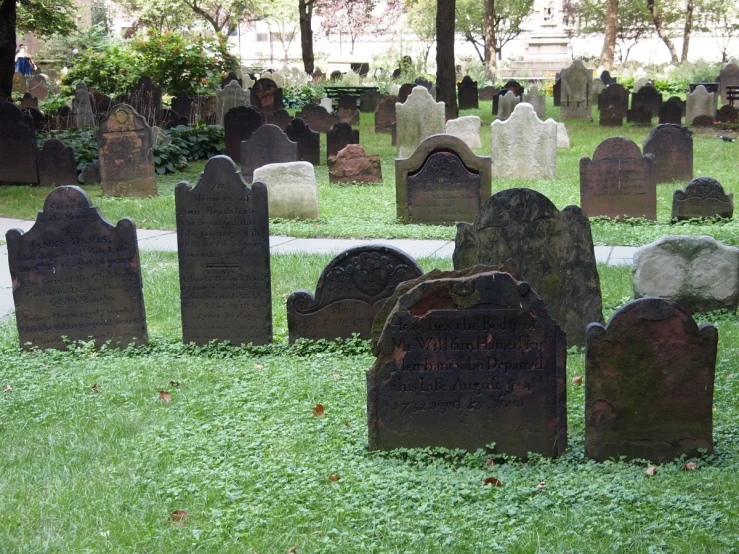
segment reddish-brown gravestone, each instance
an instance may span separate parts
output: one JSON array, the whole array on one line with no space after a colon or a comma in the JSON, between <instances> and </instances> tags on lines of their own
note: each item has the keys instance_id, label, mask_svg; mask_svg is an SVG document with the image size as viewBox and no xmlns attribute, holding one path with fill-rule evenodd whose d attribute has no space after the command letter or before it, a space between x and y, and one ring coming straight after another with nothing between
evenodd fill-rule
<instances>
[{"instance_id":1,"label":"reddish-brown gravestone","mask_svg":"<svg viewBox=\"0 0 739 554\"><path fill-rule=\"evenodd\" d=\"M347 183L378 183L382 182L382 175L380 157L378 154L372 155L367 154L360 144L350 144L345 147L334 157L329 158L328 162L329 168L329 182L332 183L342 182Z\"/></svg>"},{"instance_id":2,"label":"reddish-brown gravestone","mask_svg":"<svg viewBox=\"0 0 739 554\"><path fill-rule=\"evenodd\" d=\"M208 161L195 188L182 181L176 188L175 194L183 337L183 341L204 345L212 340L229 341L234 345L247 344L269 344L272 339L271 290L267 190L263 183L257 182L249 187L241 176L232 160L225 156L215 156Z\"/></svg>"},{"instance_id":3,"label":"reddish-brown gravestone","mask_svg":"<svg viewBox=\"0 0 739 554\"><path fill-rule=\"evenodd\" d=\"M370 339L373 319L387 298L391 296L399 283L419 277L423 272L414 259L401 251L389 246L369 245L349 249L336 256L326 267L319 278L315 296L306 290L299 290L291 294L287 301L287 312L290 343L300 338L323 339L349 338L354 333L358 333L362 339Z\"/></svg>"},{"instance_id":4,"label":"reddish-brown gravestone","mask_svg":"<svg viewBox=\"0 0 739 554\"><path fill-rule=\"evenodd\" d=\"M655 161L656 182L661 183L676 181L683 182L693 179L693 142L692 133L687 127L671 124L661 124L654 128L644 142L643 147L644 154L653 154Z\"/></svg>"},{"instance_id":5,"label":"reddish-brown gravestone","mask_svg":"<svg viewBox=\"0 0 739 554\"><path fill-rule=\"evenodd\" d=\"M125 347L132 343L138 345L147 343L147 334L135 224L128 218L121 219L115 226L105 220L84 191L75 186L63 186L55 189L48 195L34 225L26 234L15 228L7 233L8 256L20 343L22 347L65 348L64 337L72 341L95 339L97 348L109 341L114 346Z\"/></svg>"},{"instance_id":6,"label":"reddish-brown gravestone","mask_svg":"<svg viewBox=\"0 0 739 554\"><path fill-rule=\"evenodd\" d=\"M460 221L472 221L483 203L491 194L491 158L478 156L458 137L444 134L431 136L423 141L409 157L396 159L395 164L397 217L405 223L440 224L453 224Z\"/></svg>"},{"instance_id":7,"label":"reddish-brown gravestone","mask_svg":"<svg viewBox=\"0 0 739 554\"><path fill-rule=\"evenodd\" d=\"M37 157L39 177L39 183L44 186L57 185L74 185L78 183L78 173L73 148L62 143L55 139L50 139L45 142L43 148L38 151Z\"/></svg>"},{"instance_id":8,"label":"reddish-brown gravestone","mask_svg":"<svg viewBox=\"0 0 739 554\"><path fill-rule=\"evenodd\" d=\"M130 105L119 104L112 109L109 116L101 122L97 138L103 194L113 196L131 196L140 197L157 195L153 149L153 138L152 131L142 116L136 113Z\"/></svg>"},{"instance_id":9,"label":"reddish-brown gravestone","mask_svg":"<svg viewBox=\"0 0 739 554\"><path fill-rule=\"evenodd\" d=\"M474 451L495 443L494 452L526 458L530 452L550 457L563 454L566 448L566 349L564 333L548 314L544 303L526 282L520 281L510 274L480 267L478 272L460 271L459 276L434 279L421 282L400 297L388 316L376 348L377 359L367 375L369 444L371 450L423 447L459 448Z\"/></svg>"},{"instance_id":10,"label":"reddish-brown gravestone","mask_svg":"<svg viewBox=\"0 0 739 554\"><path fill-rule=\"evenodd\" d=\"M699 456L702 450L711 455L713 449L712 424L713 389L718 337L718 331L710 324L698 326L687 311L673 302L656 298L642 298L628 304L615 313L607 325L591 324L587 331L585 411L586 455L600 462L613 458L645 459L655 462L669 462L684 455L688 457Z\"/></svg>"},{"instance_id":11,"label":"reddish-brown gravestone","mask_svg":"<svg viewBox=\"0 0 739 554\"><path fill-rule=\"evenodd\" d=\"M383 98L378 104L375 110L375 133L392 133L392 126L396 119L395 105L400 101L398 96L391 95Z\"/></svg>"},{"instance_id":12,"label":"reddish-brown gravestone","mask_svg":"<svg viewBox=\"0 0 739 554\"><path fill-rule=\"evenodd\" d=\"M596 149L592 159L584 157L580 161L580 192L582 208L589 217L602 216L617 218L624 217L643 217L652 220L656 219L656 179L654 159L652 155L643 156L635 142L623 137L612 137L602 142Z\"/></svg>"}]
</instances>

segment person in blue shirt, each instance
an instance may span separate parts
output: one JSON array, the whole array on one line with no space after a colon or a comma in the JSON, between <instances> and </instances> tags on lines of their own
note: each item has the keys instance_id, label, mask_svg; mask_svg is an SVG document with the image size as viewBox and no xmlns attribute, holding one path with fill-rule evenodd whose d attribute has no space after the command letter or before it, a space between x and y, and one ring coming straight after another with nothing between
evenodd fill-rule
<instances>
[{"instance_id":1,"label":"person in blue shirt","mask_svg":"<svg viewBox=\"0 0 739 554\"><path fill-rule=\"evenodd\" d=\"M28 75L32 75L34 70L37 68L31 57L26 53L25 45L21 44L16 54L15 58L16 66L15 71L25 76Z\"/></svg>"}]
</instances>

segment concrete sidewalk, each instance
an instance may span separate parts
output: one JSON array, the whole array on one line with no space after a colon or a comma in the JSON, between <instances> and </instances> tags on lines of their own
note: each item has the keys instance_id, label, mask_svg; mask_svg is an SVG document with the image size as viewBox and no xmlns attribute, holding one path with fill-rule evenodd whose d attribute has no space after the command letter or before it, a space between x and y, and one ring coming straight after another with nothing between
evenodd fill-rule
<instances>
[{"instance_id":1,"label":"concrete sidewalk","mask_svg":"<svg viewBox=\"0 0 739 554\"><path fill-rule=\"evenodd\" d=\"M393 246L416 258L429 257L451 258L454 250L454 241L401 239L352 239L302 238L279 236L270 236L271 253L279 254L303 252L314 254L337 254L351 247L370 244L384 244ZM137 233L140 250L177 252L176 231L138 229ZM0 320L14 309L12 294L12 285L9 272L7 246L3 244L0 248ZM614 246L595 246L595 255L598 262L613 265L631 264L636 247ZM0 239L4 240L7 231L13 228L18 228L27 231L33 226L33 221L6 218L0 218Z\"/></svg>"}]
</instances>

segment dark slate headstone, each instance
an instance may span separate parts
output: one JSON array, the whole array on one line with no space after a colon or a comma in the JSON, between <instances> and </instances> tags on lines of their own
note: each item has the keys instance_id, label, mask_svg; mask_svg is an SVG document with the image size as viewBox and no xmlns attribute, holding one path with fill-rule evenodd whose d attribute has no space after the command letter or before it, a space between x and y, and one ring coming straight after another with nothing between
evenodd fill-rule
<instances>
[{"instance_id":1,"label":"dark slate headstone","mask_svg":"<svg viewBox=\"0 0 739 554\"><path fill-rule=\"evenodd\" d=\"M714 217L731 218L733 214L733 193L726 194L722 186L717 180L707 177L698 177L690 181L684 190L677 189L673 194L672 215L672 220L684 220Z\"/></svg>"},{"instance_id":2,"label":"dark slate headstone","mask_svg":"<svg viewBox=\"0 0 739 554\"><path fill-rule=\"evenodd\" d=\"M135 112L131 106L124 104L117 104L107 118L101 122L97 137L98 153L103 194L113 196L134 196L141 197L157 195L153 149L153 133L142 116Z\"/></svg>"},{"instance_id":3,"label":"dark slate headstone","mask_svg":"<svg viewBox=\"0 0 739 554\"><path fill-rule=\"evenodd\" d=\"M0 154L0 183L36 184L39 182L37 169L35 128L32 116L23 114L19 108L10 102L0 102Z\"/></svg>"},{"instance_id":4,"label":"dark slate headstone","mask_svg":"<svg viewBox=\"0 0 739 554\"><path fill-rule=\"evenodd\" d=\"M38 98L34 97L27 91L23 96L20 103L21 108L34 108L38 109Z\"/></svg>"},{"instance_id":5,"label":"dark slate headstone","mask_svg":"<svg viewBox=\"0 0 739 554\"><path fill-rule=\"evenodd\" d=\"M148 342L136 231L133 221L125 217L115 226L103 218L86 193L76 186L63 186L55 189L48 195L33 227L26 233L17 229L10 230L6 235L20 345L25 348L27 343L40 348L65 348L63 336L73 341L94 339L98 348L110 341L113 346L125 347L131 344L142 345Z\"/></svg>"},{"instance_id":6,"label":"dark slate headstone","mask_svg":"<svg viewBox=\"0 0 739 554\"><path fill-rule=\"evenodd\" d=\"M232 160L225 156L215 156L208 161L194 189L183 181L175 188L175 196L183 336L183 342L204 345L212 340L229 341L232 345L249 344L269 344L272 340L271 288L267 189L263 183L257 182L250 186L246 184Z\"/></svg>"},{"instance_id":7,"label":"dark slate headstone","mask_svg":"<svg viewBox=\"0 0 739 554\"><path fill-rule=\"evenodd\" d=\"M358 125L360 120L360 113L357 107L357 102L355 97L345 94L338 99L337 114L340 120L351 125Z\"/></svg>"},{"instance_id":8,"label":"dark slate headstone","mask_svg":"<svg viewBox=\"0 0 739 554\"><path fill-rule=\"evenodd\" d=\"M652 117L657 117L659 114L659 108L663 102L662 94L657 91L653 86L645 85L639 89L636 93L632 94L631 103L632 111L636 106L641 105L646 106L649 110Z\"/></svg>"},{"instance_id":9,"label":"dark slate headstone","mask_svg":"<svg viewBox=\"0 0 739 554\"><path fill-rule=\"evenodd\" d=\"M557 79L553 87L553 106L561 106L561 79Z\"/></svg>"},{"instance_id":10,"label":"dark slate headstone","mask_svg":"<svg viewBox=\"0 0 739 554\"><path fill-rule=\"evenodd\" d=\"M616 79L611 76L609 72L610 71L605 70L601 73L600 78L603 83L603 84L607 86L612 84L616 84Z\"/></svg>"},{"instance_id":11,"label":"dark slate headstone","mask_svg":"<svg viewBox=\"0 0 739 554\"><path fill-rule=\"evenodd\" d=\"M179 115L176 111L167 108L163 108L158 112L157 119L157 126L163 129L171 129L180 125L188 125L188 120Z\"/></svg>"},{"instance_id":12,"label":"dark slate headstone","mask_svg":"<svg viewBox=\"0 0 739 554\"><path fill-rule=\"evenodd\" d=\"M239 78L235 72L232 71L227 73L225 77L222 77L221 82L221 87L222 89L232 81L238 81L239 85L243 87L243 79Z\"/></svg>"},{"instance_id":13,"label":"dark slate headstone","mask_svg":"<svg viewBox=\"0 0 739 554\"><path fill-rule=\"evenodd\" d=\"M422 86L427 89L427 90L430 94L432 92L433 84L425 78L419 77L420 78L416 78L414 82L414 86Z\"/></svg>"},{"instance_id":14,"label":"dark slate headstone","mask_svg":"<svg viewBox=\"0 0 739 554\"><path fill-rule=\"evenodd\" d=\"M289 139L297 143L298 161L306 161L316 166L320 165L320 133L313 131L301 118L295 118L285 130L285 132Z\"/></svg>"},{"instance_id":15,"label":"dark slate headstone","mask_svg":"<svg viewBox=\"0 0 739 554\"><path fill-rule=\"evenodd\" d=\"M634 107L634 108L627 111L627 121L635 125L647 126L651 125L652 114L648 106L639 104Z\"/></svg>"},{"instance_id":16,"label":"dark slate headstone","mask_svg":"<svg viewBox=\"0 0 739 554\"><path fill-rule=\"evenodd\" d=\"M88 165L82 170L83 184L88 185L101 184L100 166L98 160Z\"/></svg>"},{"instance_id":17,"label":"dark slate headstone","mask_svg":"<svg viewBox=\"0 0 739 554\"><path fill-rule=\"evenodd\" d=\"M359 108L361 112L366 113L373 113L381 100L382 96L377 90L373 89L372 90L368 90L362 93L359 98Z\"/></svg>"},{"instance_id":18,"label":"dark slate headstone","mask_svg":"<svg viewBox=\"0 0 739 554\"><path fill-rule=\"evenodd\" d=\"M423 272L414 259L394 247L378 245L368 245L349 249L336 256L325 268L318 281L315 296L306 290L299 290L291 294L287 301L287 313L290 343L300 338L323 339L349 338L354 333L358 333L362 339L369 339L374 318L386 299L391 296L399 283L419 277Z\"/></svg>"},{"instance_id":19,"label":"dark slate headstone","mask_svg":"<svg viewBox=\"0 0 739 554\"><path fill-rule=\"evenodd\" d=\"M254 170L267 164L293 162L297 160L297 144L291 141L279 127L269 124L264 124L254 132L249 140L241 143L240 157L242 165L242 173L247 180L251 182Z\"/></svg>"},{"instance_id":20,"label":"dark slate headstone","mask_svg":"<svg viewBox=\"0 0 739 554\"><path fill-rule=\"evenodd\" d=\"M284 108L283 101L283 94L282 89L278 87L276 83L270 79L266 78L261 78L255 82L251 89L251 105L259 110L264 115L268 116L276 110Z\"/></svg>"},{"instance_id":21,"label":"dark slate headstone","mask_svg":"<svg viewBox=\"0 0 739 554\"><path fill-rule=\"evenodd\" d=\"M396 116L395 105L400 101L398 96L390 95L383 98L376 107L375 114L375 133L391 133L393 124L396 120Z\"/></svg>"},{"instance_id":22,"label":"dark slate headstone","mask_svg":"<svg viewBox=\"0 0 739 554\"><path fill-rule=\"evenodd\" d=\"M494 452L527 458L530 452L551 458L561 455L566 451L567 432L566 409L566 349L564 332L549 315L545 304L528 283L516 279L511 274L495 271L481 271L470 275L463 271L459 277L439 278L422 282L400 297L389 316L377 346L377 359L367 374L369 445L371 450L423 447L459 448L474 451L495 443Z\"/></svg>"},{"instance_id":23,"label":"dark slate headstone","mask_svg":"<svg viewBox=\"0 0 739 554\"><path fill-rule=\"evenodd\" d=\"M268 118L267 123L279 126L284 132L293 120L288 111L284 109L278 109L273 112Z\"/></svg>"},{"instance_id":24,"label":"dark slate headstone","mask_svg":"<svg viewBox=\"0 0 739 554\"><path fill-rule=\"evenodd\" d=\"M76 164L74 151L72 147L66 146L58 140L54 139L49 139L44 144L43 148L38 151L37 155L37 159L39 179L39 184L44 186L59 185L74 185L78 183L78 174Z\"/></svg>"},{"instance_id":25,"label":"dark slate headstone","mask_svg":"<svg viewBox=\"0 0 739 554\"><path fill-rule=\"evenodd\" d=\"M398 94L398 98L400 103L404 103L416 85L409 83L404 83L400 88Z\"/></svg>"},{"instance_id":26,"label":"dark slate headstone","mask_svg":"<svg viewBox=\"0 0 739 554\"><path fill-rule=\"evenodd\" d=\"M478 96L479 100L484 101L492 101L494 95L497 94L498 90L497 88L492 86L493 85L489 85L479 89Z\"/></svg>"},{"instance_id":27,"label":"dark slate headstone","mask_svg":"<svg viewBox=\"0 0 739 554\"><path fill-rule=\"evenodd\" d=\"M600 143L593 155L592 159L583 156L580 161L580 195L582 208L589 217L602 216L617 218L624 217L643 217L652 220L656 220L656 178L654 158L650 155L642 156L638 146L632 141L623 137L612 137Z\"/></svg>"},{"instance_id":28,"label":"dark slate headstone","mask_svg":"<svg viewBox=\"0 0 739 554\"><path fill-rule=\"evenodd\" d=\"M523 87L516 81L509 81L493 98L492 112L494 115L498 115L499 109L500 99L504 96L510 92L521 99L523 92L518 95L517 91L523 91Z\"/></svg>"},{"instance_id":29,"label":"dark slate headstone","mask_svg":"<svg viewBox=\"0 0 739 554\"><path fill-rule=\"evenodd\" d=\"M347 94L343 94L338 98L337 105L337 109L344 109L348 110L353 111L357 109L357 101L355 97L351 95Z\"/></svg>"},{"instance_id":30,"label":"dark slate headstone","mask_svg":"<svg viewBox=\"0 0 739 554\"><path fill-rule=\"evenodd\" d=\"M677 100L673 100L674 96L660 106L658 112L659 124L669 124L681 125L683 110L684 109L679 98Z\"/></svg>"},{"instance_id":31,"label":"dark slate headstone","mask_svg":"<svg viewBox=\"0 0 739 554\"><path fill-rule=\"evenodd\" d=\"M359 144L359 130L355 130L347 123L340 121L327 133L327 158L334 156L348 144Z\"/></svg>"},{"instance_id":32,"label":"dark slate headstone","mask_svg":"<svg viewBox=\"0 0 739 554\"><path fill-rule=\"evenodd\" d=\"M656 183L662 183L676 181L683 182L691 180L693 176L693 142L692 133L687 127L671 124L663 124L653 128L643 144L643 154L653 154L655 161Z\"/></svg>"},{"instance_id":33,"label":"dark slate headstone","mask_svg":"<svg viewBox=\"0 0 739 554\"><path fill-rule=\"evenodd\" d=\"M623 127L623 116L621 110L612 104L610 104L601 108L599 112L599 125L607 127Z\"/></svg>"},{"instance_id":34,"label":"dark slate headstone","mask_svg":"<svg viewBox=\"0 0 739 554\"><path fill-rule=\"evenodd\" d=\"M479 108L478 89L478 84L475 82L467 75L462 79L461 83L457 84L457 88L459 109L475 109Z\"/></svg>"},{"instance_id":35,"label":"dark slate headstone","mask_svg":"<svg viewBox=\"0 0 739 554\"><path fill-rule=\"evenodd\" d=\"M338 70L335 70L330 73L329 80L333 82L339 81L343 80L343 76L342 72Z\"/></svg>"},{"instance_id":36,"label":"dark slate headstone","mask_svg":"<svg viewBox=\"0 0 739 554\"><path fill-rule=\"evenodd\" d=\"M510 80L505 83L503 88L511 91L517 96L522 96L525 91L524 87L516 80Z\"/></svg>"},{"instance_id":37,"label":"dark slate headstone","mask_svg":"<svg viewBox=\"0 0 739 554\"><path fill-rule=\"evenodd\" d=\"M241 143L250 139L253 134L263 123L261 113L256 108L249 106L239 106L228 111L224 116L225 155L233 159L239 159L241 151Z\"/></svg>"},{"instance_id":38,"label":"dark slate headstone","mask_svg":"<svg viewBox=\"0 0 739 554\"><path fill-rule=\"evenodd\" d=\"M112 99L108 96L92 88L89 93L91 97L91 105L92 109L95 114L107 114L110 110L114 103Z\"/></svg>"},{"instance_id":39,"label":"dark slate headstone","mask_svg":"<svg viewBox=\"0 0 739 554\"><path fill-rule=\"evenodd\" d=\"M512 259L523 276L546 302L551 315L566 332L568 346L584 346L586 326L592 322L603 322L601 291L589 221L582 209L576 206L568 206L560 212L546 196L532 189L514 188L499 192L487 199L473 223L458 223L453 259L455 268L467 268L479 264L500 264Z\"/></svg>"},{"instance_id":40,"label":"dark slate headstone","mask_svg":"<svg viewBox=\"0 0 739 554\"><path fill-rule=\"evenodd\" d=\"M483 202L491 195L491 165L490 158L475 155L461 139L450 135L442 134L432 136L424 140L408 158L398 158L395 162L397 217L406 223L449 225L461 221L468 221L474 218Z\"/></svg>"},{"instance_id":41,"label":"dark slate headstone","mask_svg":"<svg viewBox=\"0 0 739 554\"><path fill-rule=\"evenodd\" d=\"M333 125L339 122L338 116L331 114L323 107L319 105L305 105L302 110L296 113L295 118L303 119L312 129L320 133L328 133Z\"/></svg>"},{"instance_id":42,"label":"dark slate headstone","mask_svg":"<svg viewBox=\"0 0 739 554\"><path fill-rule=\"evenodd\" d=\"M34 126L34 130L46 130L48 126L48 121L46 116L39 110L35 108L23 108L22 111L24 115L30 116Z\"/></svg>"},{"instance_id":43,"label":"dark slate headstone","mask_svg":"<svg viewBox=\"0 0 739 554\"><path fill-rule=\"evenodd\" d=\"M620 84L612 84L602 89L598 102L598 107L600 111L610 106L614 106L618 113L622 118L627 116L629 96L629 92Z\"/></svg>"},{"instance_id":44,"label":"dark slate headstone","mask_svg":"<svg viewBox=\"0 0 739 554\"><path fill-rule=\"evenodd\" d=\"M694 118L690 126L697 127L712 127L714 123L714 118L709 115L702 115Z\"/></svg>"},{"instance_id":45,"label":"dark slate headstone","mask_svg":"<svg viewBox=\"0 0 739 554\"><path fill-rule=\"evenodd\" d=\"M180 91L176 97L172 99L171 106L174 111L182 117L187 118L189 122L191 118L192 107L193 101L190 97L186 91Z\"/></svg>"},{"instance_id":46,"label":"dark slate headstone","mask_svg":"<svg viewBox=\"0 0 739 554\"><path fill-rule=\"evenodd\" d=\"M715 121L722 123L735 123L739 121L739 111L736 107L729 105L724 105L716 112L716 116Z\"/></svg>"},{"instance_id":47,"label":"dark slate headstone","mask_svg":"<svg viewBox=\"0 0 739 554\"><path fill-rule=\"evenodd\" d=\"M718 336L716 328L709 324L697 325L689 313L677 304L661 298L643 298L629 303L614 314L606 327L595 323L588 327L586 359L585 422L586 456L600 462L613 458L643 459L655 462L670 462L682 456L697 457L703 451L709 455L713 452L712 423L713 393Z\"/></svg>"}]
</instances>

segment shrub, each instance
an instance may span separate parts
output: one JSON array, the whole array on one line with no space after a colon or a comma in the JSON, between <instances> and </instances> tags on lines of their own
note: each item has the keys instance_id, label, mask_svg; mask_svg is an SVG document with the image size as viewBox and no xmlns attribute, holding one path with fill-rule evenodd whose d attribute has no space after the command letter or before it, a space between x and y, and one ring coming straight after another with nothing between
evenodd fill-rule
<instances>
[{"instance_id":1,"label":"shrub","mask_svg":"<svg viewBox=\"0 0 739 554\"><path fill-rule=\"evenodd\" d=\"M209 126L201 123L196 126L192 127L179 126L166 132L171 136L174 145L175 144L184 151L188 159L193 160L208 159L216 155L223 153L225 146L224 130L222 126L211 125Z\"/></svg>"},{"instance_id":2,"label":"shrub","mask_svg":"<svg viewBox=\"0 0 739 554\"><path fill-rule=\"evenodd\" d=\"M300 109L307 104L318 103L324 97L325 93L323 86L317 85L306 85L302 86L289 86L283 88L283 102L286 109Z\"/></svg>"}]
</instances>

